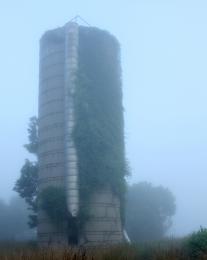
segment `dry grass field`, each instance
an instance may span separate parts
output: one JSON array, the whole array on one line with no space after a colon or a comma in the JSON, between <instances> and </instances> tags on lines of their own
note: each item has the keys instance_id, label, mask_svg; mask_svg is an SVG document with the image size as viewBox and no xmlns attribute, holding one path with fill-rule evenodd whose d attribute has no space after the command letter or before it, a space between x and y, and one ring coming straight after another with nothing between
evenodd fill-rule
<instances>
[{"instance_id":1,"label":"dry grass field","mask_svg":"<svg viewBox=\"0 0 207 260\"><path fill-rule=\"evenodd\" d=\"M122 245L114 247L108 248L97 248L85 250L86 249L77 249L73 248L65 250L51 249L47 249L41 250L37 248L35 244L28 244L28 245L12 243L2 243L0 246L0 259L5 260L80 260L120 260L180 260L189 259L186 253L179 246L174 244L174 243L166 245L161 244L141 245ZM207 259L207 255L206 257L199 258L203 260Z\"/></svg>"},{"instance_id":2,"label":"dry grass field","mask_svg":"<svg viewBox=\"0 0 207 260\"><path fill-rule=\"evenodd\" d=\"M4 243L0 243L0 260L207 260L207 254L200 255L196 257L190 258L185 247L185 243L186 239L171 239L158 242L154 242L143 244L132 244L130 245L126 244L112 247L102 248L93 248L89 249L79 248L55 249L38 249L37 245L33 242L29 243L18 243L14 242Z\"/></svg>"},{"instance_id":3,"label":"dry grass field","mask_svg":"<svg viewBox=\"0 0 207 260\"><path fill-rule=\"evenodd\" d=\"M46 248L42 249L38 247L36 242L19 243L17 242L0 242L0 260L72 260L207 260L207 229L203 228L199 228L201 229L181 239L166 239L159 241L143 243L125 244L108 247L85 248L81 247L77 248L68 248L64 249L56 248Z\"/></svg>"}]
</instances>

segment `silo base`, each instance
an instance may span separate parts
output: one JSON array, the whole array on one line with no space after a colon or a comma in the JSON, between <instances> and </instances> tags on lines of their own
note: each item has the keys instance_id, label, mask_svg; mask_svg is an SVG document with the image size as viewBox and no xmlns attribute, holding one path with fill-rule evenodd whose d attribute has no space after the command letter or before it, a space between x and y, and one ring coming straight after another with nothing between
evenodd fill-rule
<instances>
[{"instance_id":1,"label":"silo base","mask_svg":"<svg viewBox=\"0 0 207 260\"><path fill-rule=\"evenodd\" d=\"M80 238L80 244L85 246L112 245L116 244L123 243L124 240L122 227L120 213L120 204L119 200L116 195L114 195L109 189L94 193L92 197L90 202L89 211L89 219L86 224L83 230L82 236Z\"/></svg>"}]
</instances>

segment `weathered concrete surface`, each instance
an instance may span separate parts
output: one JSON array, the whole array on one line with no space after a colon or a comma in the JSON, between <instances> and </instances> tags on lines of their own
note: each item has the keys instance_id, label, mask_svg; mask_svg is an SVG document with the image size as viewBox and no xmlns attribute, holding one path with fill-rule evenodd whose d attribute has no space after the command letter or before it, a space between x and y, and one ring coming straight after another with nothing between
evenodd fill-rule
<instances>
[{"instance_id":1,"label":"weathered concrete surface","mask_svg":"<svg viewBox=\"0 0 207 260\"><path fill-rule=\"evenodd\" d=\"M78 213L79 202L78 187L78 169L77 164L78 160L74 143L71 137L71 133L75 122L73 103L73 93L75 90L75 74L78 64L77 47L78 49L78 28L77 24L71 31L70 24L66 25L68 26L46 32L43 36L40 43L39 103L39 148L38 152L39 166L39 192L49 186L59 186L64 187L66 191L69 211L73 213L75 217ZM79 240L79 244L88 246L99 245L115 244L123 241L122 229L120 217L120 204L118 199L108 187L98 192L94 193L89 204L89 219L84 227ZM47 215L41 210L38 211L38 239L40 246L63 246L68 244L66 222L56 228L51 222Z\"/></svg>"},{"instance_id":2,"label":"weathered concrete surface","mask_svg":"<svg viewBox=\"0 0 207 260\"><path fill-rule=\"evenodd\" d=\"M39 191L40 191L49 186L63 186L65 182L65 172L64 149L64 71L64 36L62 28L54 31L47 32L42 38L40 44L40 62L39 85L39 148L38 152L39 166ZM51 222L47 215L41 210L38 211L38 241L41 246L56 245L62 245L67 243L67 238L65 224L57 228Z\"/></svg>"},{"instance_id":3,"label":"weathered concrete surface","mask_svg":"<svg viewBox=\"0 0 207 260\"><path fill-rule=\"evenodd\" d=\"M67 205L68 210L73 217L77 217L79 212L79 202L78 165L78 161L76 149L72 136L73 131L75 123L73 94L75 93L75 89L76 85L75 82L78 66L78 49L79 35L78 24L74 23L68 23L65 27L65 80L64 91L65 121L65 174L66 172L65 181Z\"/></svg>"},{"instance_id":4,"label":"weathered concrete surface","mask_svg":"<svg viewBox=\"0 0 207 260\"><path fill-rule=\"evenodd\" d=\"M89 246L104 245L108 245L120 243L123 241L123 237L121 221L120 214L120 203L118 198L112 192L108 187L104 189L94 193L90 201L89 206L89 219L85 226L83 230L83 234L80 242L84 245Z\"/></svg>"}]
</instances>

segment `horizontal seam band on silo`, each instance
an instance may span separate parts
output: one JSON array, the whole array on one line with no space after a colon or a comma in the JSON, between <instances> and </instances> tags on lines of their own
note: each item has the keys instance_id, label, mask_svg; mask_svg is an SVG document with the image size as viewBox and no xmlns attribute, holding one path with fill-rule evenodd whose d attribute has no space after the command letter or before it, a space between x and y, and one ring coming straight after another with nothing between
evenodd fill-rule
<instances>
[{"instance_id":1,"label":"horizontal seam band on silo","mask_svg":"<svg viewBox=\"0 0 207 260\"><path fill-rule=\"evenodd\" d=\"M40 105L42 107L49 105L51 103L59 102L58 103L60 102L61 104L63 102L63 98L60 98L56 99L52 99L44 103L43 101Z\"/></svg>"},{"instance_id":2,"label":"horizontal seam band on silo","mask_svg":"<svg viewBox=\"0 0 207 260\"><path fill-rule=\"evenodd\" d=\"M60 73L62 74L57 74L53 76L48 77L40 79L39 84L40 82L40 86L44 81L51 80L52 80L56 78L62 78L60 79L64 78L64 74Z\"/></svg>"},{"instance_id":3,"label":"horizontal seam band on silo","mask_svg":"<svg viewBox=\"0 0 207 260\"><path fill-rule=\"evenodd\" d=\"M48 155L65 154L64 153L64 149L53 149L39 153L38 154L39 157L44 157Z\"/></svg>"},{"instance_id":4,"label":"horizontal seam band on silo","mask_svg":"<svg viewBox=\"0 0 207 260\"><path fill-rule=\"evenodd\" d=\"M58 86L61 92L62 91L63 91L62 85L64 81L64 77L56 76L57 77L52 76L54 77L49 77L48 79L48 77L39 84L39 89L40 91L48 88L48 86L51 87ZM40 92L39 95L41 94Z\"/></svg>"},{"instance_id":5,"label":"horizontal seam band on silo","mask_svg":"<svg viewBox=\"0 0 207 260\"><path fill-rule=\"evenodd\" d=\"M50 168L57 167L58 166L62 166L65 164L63 163L48 163L46 164L41 164L43 165L39 167L39 170Z\"/></svg>"},{"instance_id":6,"label":"horizontal seam band on silo","mask_svg":"<svg viewBox=\"0 0 207 260\"><path fill-rule=\"evenodd\" d=\"M65 231L61 232L51 232L43 233L39 232L38 235L40 237L48 237L49 236L50 237L52 235L57 235L61 236L61 235L66 233L66 231L64 232Z\"/></svg>"},{"instance_id":7,"label":"horizontal seam band on silo","mask_svg":"<svg viewBox=\"0 0 207 260\"><path fill-rule=\"evenodd\" d=\"M54 181L59 180L60 180L64 179L64 175L58 175L60 176L50 177L42 177L38 179L39 184L40 183L49 182L56 180Z\"/></svg>"},{"instance_id":8,"label":"horizontal seam band on silo","mask_svg":"<svg viewBox=\"0 0 207 260\"><path fill-rule=\"evenodd\" d=\"M49 168L56 167L60 165L64 165L64 161L61 162L51 163L40 164L42 165L40 166L39 167L40 170L43 169Z\"/></svg>"},{"instance_id":9,"label":"horizontal seam band on silo","mask_svg":"<svg viewBox=\"0 0 207 260\"><path fill-rule=\"evenodd\" d=\"M38 122L41 122L39 121L43 120L48 117L53 116L60 115L64 115L64 111L62 110L58 111L49 113L45 114L47 115L41 116L38 118Z\"/></svg>"},{"instance_id":10,"label":"horizontal seam band on silo","mask_svg":"<svg viewBox=\"0 0 207 260\"><path fill-rule=\"evenodd\" d=\"M47 70L56 66L60 67L61 65L63 68L65 63L61 61L62 62L57 62L51 63L48 65L44 65L44 62L43 64L42 62L40 67L42 71L43 70L44 73L44 70Z\"/></svg>"},{"instance_id":11,"label":"horizontal seam band on silo","mask_svg":"<svg viewBox=\"0 0 207 260\"><path fill-rule=\"evenodd\" d=\"M87 230L86 232L89 233L93 234L91 233L97 234L101 234L102 233L107 234L109 233L118 234L116 235L121 234L123 233L119 231L111 231L97 230L99 231L96 230L92 231L94 230L89 231L91 230Z\"/></svg>"},{"instance_id":12,"label":"horizontal seam band on silo","mask_svg":"<svg viewBox=\"0 0 207 260\"><path fill-rule=\"evenodd\" d=\"M42 55L40 55L40 60L39 58L40 63L44 61L46 59L50 57L55 55L59 56L63 55L61 56L64 56L64 51L60 50L56 50L58 51L54 51L48 54Z\"/></svg>"},{"instance_id":13,"label":"horizontal seam band on silo","mask_svg":"<svg viewBox=\"0 0 207 260\"><path fill-rule=\"evenodd\" d=\"M42 127L39 127L39 132L43 132L51 129L52 128L61 128L61 130L64 124L62 123L55 123L53 124Z\"/></svg>"},{"instance_id":14,"label":"horizontal seam band on silo","mask_svg":"<svg viewBox=\"0 0 207 260\"><path fill-rule=\"evenodd\" d=\"M41 97L42 95L46 95L46 93L53 91L57 91L55 90L60 91L60 87L59 86L57 87L48 87L44 89L41 89L40 92Z\"/></svg>"},{"instance_id":15,"label":"horizontal seam band on silo","mask_svg":"<svg viewBox=\"0 0 207 260\"><path fill-rule=\"evenodd\" d=\"M59 136L57 136L48 138L48 137L43 139L42 137L41 141L38 142L38 147L42 146L42 145L58 142L64 142L64 138L65 139L63 135Z\"/></svg>"},{"instance_id":16,"label":"horizontal seam band on silo","mask_svg":"<svg viewBox=\"0 0 207 260\"><path fill-rule=\"evenodd\" d=\"M120 206L115 203L110 203L98 202L94 202L89 204L96 206L97 207L108 207L106 206L111 207L118 209L120 209Z\"/></svg>"},{"instance_id":17,"label":"horizontal seam band on silo","mask_svg":"<svg viewBox=\"0 0 207 260\"><path fill-rule=\"evenodd\" d=\"M54 149L54 147L50 147L46 149L41 149L41 150L39 149L38 153L38 157L41 158L42 158L52 155L59 155L64 154L64 147L60 147L58 146L57 148L57 145ZM51 142L50 143L51 145Z\"/></svg>"},{"instance_id":18,"label":"horizontal seam band on silo","mask_svg":"<svg viewBox=\"0 0 207 260\"><path fill-rule=\"evenodd\" d=\"M89 223L94 221L98 223L101 222L117 222L117 217L113 216L108 216L107 214L103 216L95 216L94 213L89 213L90 215L91 221L89 218L88 223ZM114 213L116 213L115 210Z\"/></svg>"}]
</instances>

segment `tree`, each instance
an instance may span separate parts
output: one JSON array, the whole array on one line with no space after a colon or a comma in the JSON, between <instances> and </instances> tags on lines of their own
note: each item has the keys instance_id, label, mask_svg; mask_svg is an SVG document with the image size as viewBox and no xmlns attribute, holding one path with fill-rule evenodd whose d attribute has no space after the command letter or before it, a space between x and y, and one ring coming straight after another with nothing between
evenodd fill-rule
<instances>
[{"instance_id":1,"label":"tree","mask_svg":"<svg viewBox=\"0 0 207 260\"><path fill-rule=\"evenodd\" d=\"M28 225L32 228L37 226L37 206L38 184L38 166L37 157L38 141L37 118L33 116L30 120L28 131L28 135L29 143L24 146L28 152L34 155L36 160L32 161L26 159L24 164L21 170L21 174L14 187L14 190L24 199L28 206L28 209L33 212L29 216L29 220ZM38 197L39 205L48 215L55 224L58 224L64 220L67 220L68 215L65 213L67 212L66 205L66 200L64 192L64 189L53 187L48 187L41 192Z\"/></svg>"},{"instance_id":2,"label":"tree","mask_svg":"<svg viewBox=\"0 0 207 260\"><path fill-rule=\"evenodd\" d=\"M37 192L38 170L37 153L38 145L38 141L37 118L33 116L30 120L28 131L28 135L29 143L25 145L24 146L28 152L34 155L35 157L35 161L31 161L28 159L26 159L24 164L21 170L21 174L19 178L16 182L14 188L15 191L25 200L29 207L29 210L33 212L32 213L29 217L29 221L28 223L31 228L37 226Z\"/></svg>"},{"instance_id":3,"label":"tree","mask_svg":"<svg viewBox=\"0 0 207 260\"><path fill-rule=\"evenodd\" d=\"M146 182L135 184L129 187L126 200L126 228L130 237L132 241L144 241L155 240L163 238L172 223L171 218L175 214L176 208L175 203L175 199L173 195L170 190L161 186L156 187L151 184Z\"/></svg>"}]
</instances>

